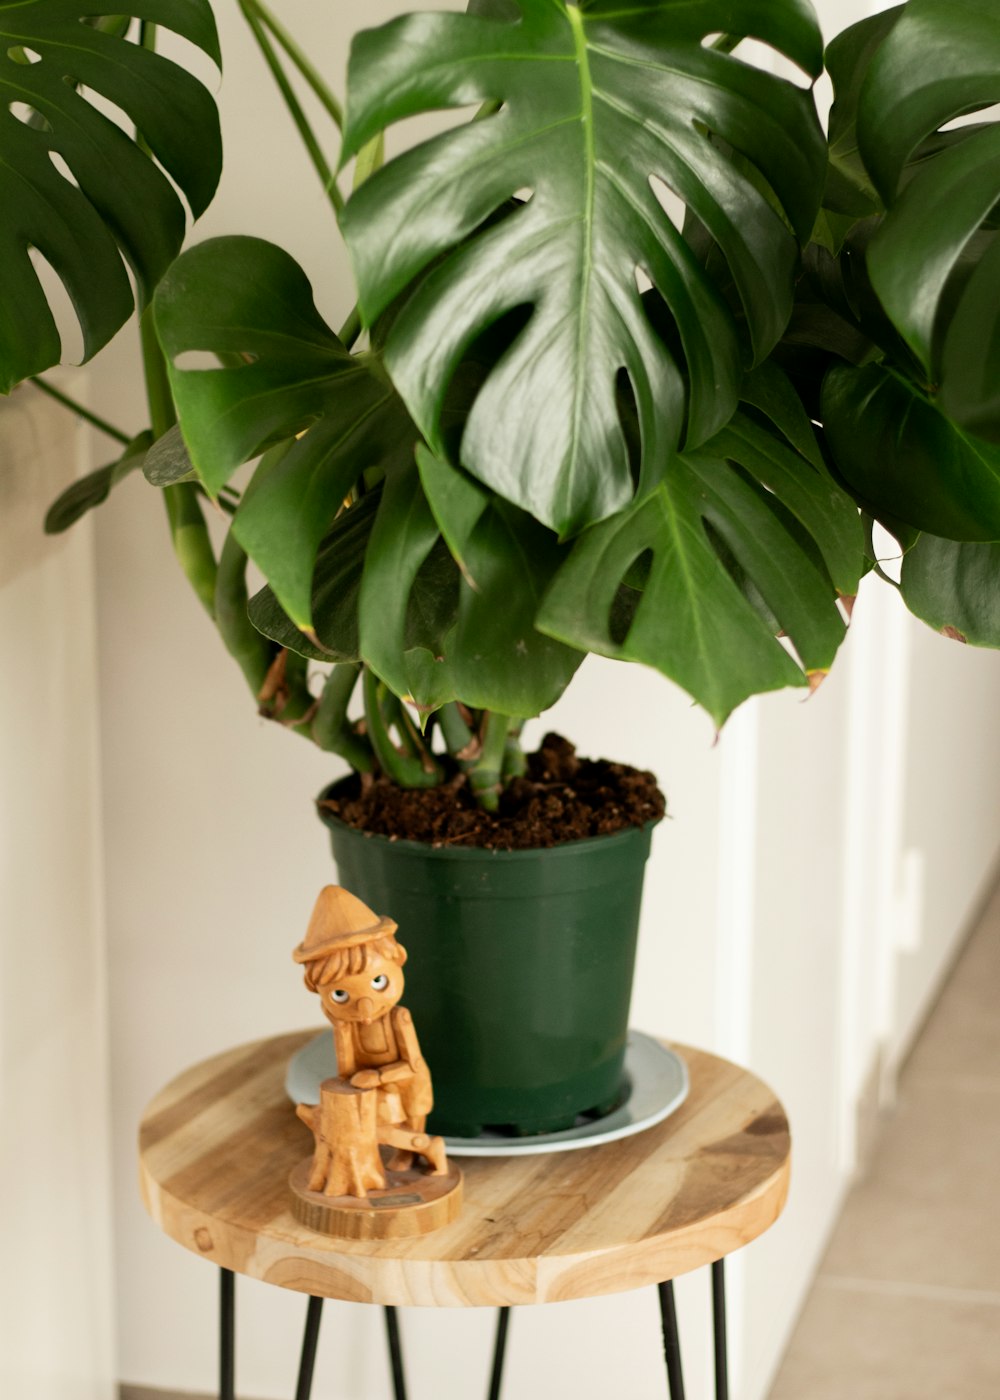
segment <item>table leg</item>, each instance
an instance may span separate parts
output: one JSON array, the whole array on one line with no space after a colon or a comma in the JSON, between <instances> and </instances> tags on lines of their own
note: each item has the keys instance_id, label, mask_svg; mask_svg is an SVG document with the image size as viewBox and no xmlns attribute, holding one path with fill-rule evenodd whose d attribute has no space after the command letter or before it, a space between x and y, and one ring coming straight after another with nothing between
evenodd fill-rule
<instances>
[{"instance_id":1,"label":"table leg","mask_svg":"<svg viewBox=\"0 0 1000 1400\"><path fill-rule=\"evenodd\" d=\"M306 1319L295 1396L295 1400L310 1400L323 1303L323 1298L311 1295L308 1300Z\"/></svg>"},{"instance_id":2,"label":"table leg","mask_svg":"<svg viewBox=\"0 0 1000 1400\"><path fill-rule=\"evenodd\" d=\"M684 1387L674 1294L672 1281L669 1280L658 1285L663 1337L664 1350L668 1379L670 1400L684 1400Z\"/></svg>"},{"instance_id":3,"label":"table leg","mask_svg":"<svg viewBox=\"0 0 1000 1400\"><path fill-rule=\"evenodd\" d=\"M220 1332L219 1355L219 1400L235 1400L235 1274L223 1267L220 1271Z\"/></svg>"},{"instance_id":4,"label":"table leg","mask_svg":"<svg viewBox=\"0 0 1000 1400\"><path fill-rule=\"evenodd\" d=\"M712 1287L716 1400L729 1400L727 1349L726 1309L724 1259L720 1259L712 1264Z\"/></svg>"},{"instance_id":5,"label":"table leg","mask_svg":"<svg viewBox=\"0 0 1000 1400\"><path fill-rule=\"evenodd\" d=\"M510 1308L505 1306L498 1309L497 1326L488 1400L499 1400L509 1323Z\"/></svg>"},{"instance_id":6,"label":"table leg","mask_svg":"<svg viewBox=\"0 0 1000 1400\"><path fill-rule=\"evenodd\" d=\"M393 1383L394 1400L407 1400L405 1378L397 1312L395 1306L385 1306L384 1311L389 1352Z\"/></svg>"}]
</instances>

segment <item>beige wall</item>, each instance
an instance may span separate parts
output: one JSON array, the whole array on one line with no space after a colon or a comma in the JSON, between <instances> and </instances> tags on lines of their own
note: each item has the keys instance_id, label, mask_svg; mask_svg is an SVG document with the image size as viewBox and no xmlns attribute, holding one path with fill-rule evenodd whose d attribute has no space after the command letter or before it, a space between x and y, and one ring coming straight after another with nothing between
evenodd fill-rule
<instances>
[{"instance_id":1,"label":"beige wall","mask_svg":"<svg viewBox=\"0 0 1000 1400\"><path fill-rule=\"evenodd\" d=\"M27 387L0 404L0 644L4 678L0 693L0 1239L0 1394L42 1400L111 1400L116 1370L113 1336L105 956L98 793L97 696L92 539L87 528L55 541L40 534L45 507L84 465L81 436L73 420L35 390Z\"/></svg>"}]
</instances>

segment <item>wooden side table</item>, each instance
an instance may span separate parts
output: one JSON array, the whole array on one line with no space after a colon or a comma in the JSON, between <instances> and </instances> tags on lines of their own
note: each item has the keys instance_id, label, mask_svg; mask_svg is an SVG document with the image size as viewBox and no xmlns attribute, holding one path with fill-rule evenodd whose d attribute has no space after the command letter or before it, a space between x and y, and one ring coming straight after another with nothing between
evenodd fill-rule
<instances>
[{"instance_id":1,"label":"wooden side table","mask_svg":"<svg viewBox=\"0 0 1000 1400\"><path fill-rule=\"evenodd\" d=\"M149 1104L140 1128L141 1185L146 1208L168 1236L221 1267L220 1400L234 1400L234 1273L242 1273L310 1296L295 1400L308 1400L323 1298L385 1305L396 1400L406 1398L395 1306L494 1306L500 1309L489 1400L498 1400L510 1306L583 1298L658 1285L670 1400L684 1400L672 1279L703 1265L712 1264L717 1400L727 1400L723 1258L766 1231L782 1211L789 1179L790 1143L786 1114L770 1089L746 1070L702 1051L675 1046L688 1064L692 1091L683 1106L664 1122L631 1137L581 1150L538 1155L463 1159L465 1201L459 1219L433 1234L400 1241L348 1242L314 1234L294 1220L288 1200L288 1173L312 1148L311 1134L296 1117L283 1091L287 1060L316 1032L312 1030L258 1041L207 1060L177 1077Z\"/></svg>"}]
</instances>

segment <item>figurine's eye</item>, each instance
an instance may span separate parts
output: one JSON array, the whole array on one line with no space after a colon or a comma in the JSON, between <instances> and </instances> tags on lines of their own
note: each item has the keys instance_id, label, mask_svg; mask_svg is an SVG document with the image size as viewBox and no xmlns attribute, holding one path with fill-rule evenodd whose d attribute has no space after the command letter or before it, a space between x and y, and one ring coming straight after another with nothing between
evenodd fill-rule
<instances>
[{"instance_id":1,"label":"figurine's eye","mask_svg":"<svg viewBox=\"0 0 1000 1400\"><path fill-rule=\"evenodd\" d=\"M372 988L377 991L383 991L388 985L389 980L386 974L381 974L372 979L371 984Z\"/></svg>"},{"instance_id":2,"label":"figurine's eye","mask_svg":"<svg viewBox=\"0 0 1000 1400\"><path fill-rule=\"evenodd\" d=\"M329 994L331 1000L339 1004L346 1004L350 999L349 992L343 989L336 989Z\"/></svg>"}]
</instances>

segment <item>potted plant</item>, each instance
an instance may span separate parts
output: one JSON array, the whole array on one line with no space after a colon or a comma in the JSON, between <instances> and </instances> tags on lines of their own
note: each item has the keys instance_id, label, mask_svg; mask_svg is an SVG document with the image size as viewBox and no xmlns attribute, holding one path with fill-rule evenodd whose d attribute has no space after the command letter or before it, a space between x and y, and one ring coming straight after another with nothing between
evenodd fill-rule
<instances>
[{"instance_id":1,"label":"potted plant","mask_svg":"<svg viewBox=\"0 0 1000 1400\"><path fill-rule=\"evenodd\" d=\"M354 192L345 203L280 63L282 56L337 120L340 105L279 23L257 0L241 0L334 204L356 273L359 306L337 334L317 314L306 274L279 248L255 238L216 239L184 252L162 279L144 335L153 422L150 434L53 512L56 526L134 465L165 491L180 559L265 713L355 765L422 793L445 786L487 812L524 773L517 728L555 700L587 651L653 666L685 688L720 724L744 698L787 685L816 686L833 662L862 573L876 567L875 521L900 542L904 601L932 624L978 644L1000 644L994 577L1000 532L995 123L949 125L995 100L1000 74L989 4L915 0L843 32L825 54L837 96L825 137L808 87L749 65L733 50L754 37L814 80L825 63L820 31L805 0L726 4L472 0L468 15L416 13L354 39L341 162L354 161ZM65 155L92 217L140 261L69 133L63 142L48 99L82 101L63 75L101 90L99 73L64 60L54 89L50 26L77 8L17 6L20 28L7 34L31 109L18 131L50 181L49 148ZM522 1083L519 1107L473 1106L429 1052L453 1122L546 1127L611 1098L620 1067L629 976L608 970L606 941L582 958L613 990L618 1017L551 1098ZM580 968L549 982L563 915L542 922L540 971L501 943L509 911L485 934L472 985L509 1020L533 987L575 1034L594 1019L594 992L568 1011ZM339 822L341 878L411 931L417 927L382 868L407 843L354 836ZM146 140L189 195L213 177L169 164L163 132L199 119L190 82L158 69L162 82L134 116ZM383 165L383 130L422 111L475 107L476 115ZM137 0L130 6L214 52L208 6ZM512 1049L442 1025L442 1037L505 1089ZM162 61L101 20L92 35L126 73ZM419 875L419 899L455 903L458 875ZM232 517L218 556L203 521L207 498ZM465 934L446 948L445 969L420 952L430 979L451 978ZM498 871L507 859L464 848L455 866ZM42 368L44 351L14 361L11 379ZM521 1055L529 1079L547 1053L532 1044ZM268 581L248 603L248 560ZM145 280L158 278L180 240L176 236ZM545 872L557 869L573 842L546 854ZM546 872L528 900L545 914ZM376 875L354 867L361 851L377 862ZM232 473L258 461L239 493ZM360 678L364 715L349 708Z\"/></svg>"}]
</instances>

